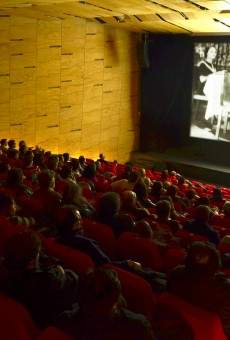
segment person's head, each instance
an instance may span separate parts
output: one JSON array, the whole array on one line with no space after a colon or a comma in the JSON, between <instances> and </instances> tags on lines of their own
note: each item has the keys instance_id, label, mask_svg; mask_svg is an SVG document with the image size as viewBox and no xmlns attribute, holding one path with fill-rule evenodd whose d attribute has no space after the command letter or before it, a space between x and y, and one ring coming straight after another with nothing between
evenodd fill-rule
<instances>
[{"instance_id":1,"label":"person's head","mask_svg":"<svg viewBox=\"0 0 230 340\"><path fill-rule=\"evenodd\" d=\"M210 213L210 208L208 206L202 205L198 205L200 206L196 207L195 214L196 219L203 222L207 222L209 221Z\"/></svg>"},{"instance_id":2,"label":"person's head","mask_svg":"<svg viewBox=\"0 0 230 340\"><path fill-rule=\"evenodd\" d=\"M0 143L2 147L7 147L7 139L1 139Z\"/></svg>"},{"instance_id":3,"label":"person's head","mask_svg":"<svg viewBox=\"0 0 230 340\"><path fill-rule=\"evenodd\" d=\"M212 46L213 47L209 47L206 52L206 59L209 61L214 61L214 60L216 57L217 53L216 48Z\"/></svg>"},{"instance_id":4,"label":"person's head","mask_svg":"<svg viewBox=\"0 0 230 340\"><path fill-rule=\"evenodd\" d=\"M18 159L19 157L19 151L13 148L11 149L10 147L7 152L7 155L8 159Z\"/></svg>"},{"instance_id":5,"label":"person's head","mask_svg":"<svg viewBox=\"0 0 230 340\"><path fill-rule=\"evenodd\" d=\"M57 171L59 162L59 159L57 155L51 155L48 160L47 163L47 165L48 169L53 171Z\"/></svg>"},{"instance_id":6,"label":"person's head","mask_svg":"<svg viewBox=\"0 0 230 340\"><path fill-rule=\"evenodd\" d=\"M157 215L159 219L168 220L170 216L171 209L171 205L169 201L167 200L162 200L157 203L156 208Z\"/></svg>"},{"instance_id":7,"label":"person's head","mask_svg":"<svg viewBox=\"0 0 230 340\"><path fill-rule=\"evenodd\" d=\"M153 237L153 231L150 225L147 221L143 220L137 222L134 230L140 237L148 239L152 239Z\"/></svg>"},{"instance_id":8,"label":"person's head","mask_svg":"<svg viewBox=\"0 0 230 340\"><path fill-rule=\"evenodd\" d=\"M164 181L162 182L167 181L169 175L168 170L163 170L161 173L161 180Z\"/></svg>"},{"instance_id":9,"label":"person's head","mask_svg":"<svg viewBox=\"0 0 230 340\"><path fill-rule=\"evenodd\" d=\"M19 143L19 148L20 154L23 154L21 155L25 154L25 153L28 149L25 141L21 140Z\"/></svg>"},{"instance_id":10,"label":"person's head","mask_svg":"<svg viewBox=\"0 0 230 340\"><path fill-rule=\"evenodd\" d=\"M142 177L142 178L146 176L146 170L144 168L140 168L138 172L139 172L140 177Z\"/></svg>"},{"instance_id":11,"label":"person's head","mask_svg":"<svg viewBox=\"0 0 230 340\"><path fill-rule=\"evenodd\" d=\"M5 216L9 217L10 216L14 216L16 212L16 205L14 199L10 196L3 193L0 193L0 214L1 216Z\"/></svg>"},{"instance_id":12,"label":"person's head","mask_svg":"<svg viewBox=\"0 0 230 340\"><path fill-rule=\"evenodd\" d=\"M185 178L183 176L179 175L178 178L178 185L183 185L185 182Z\"/></svg>"},{"instance_id":13,"label":"person's head","mask_svg":"<svg viewBox=\"0 0 230 340\"><path fill-rule=\"evenodd\" d=\"M220 188L216 187L215 189L214 187L212 194L212 198L216 201L221 201L223 200L223 196Z\"/></svg>"},{"instance_id":14,"label":"person's head","mask_svg":"<svg viewBox=\"0 0 230 340\"><path fill-rule=\"evenodd\" d=\"M78 162L82 165L85 165L85 157L84 156L80 156L78 160L80 161Z\"/></svg>"},{"instance_id":15,"label":"person's head","mask_svg":"<svg viewBox=\"0 0 230 340\"><path fill-rule=\"evenodd\" d=\"M152 195L160 198L161 194L162 194L163 186L162 182L160 181L155 181L152 186L152 189L151 193Z\"/></svg>"},{"instance_id":16,"label":"person's head","mask_svg":"<svg viewBox=\"0 0 230 340\"><path fill-rule=\"evenodd\" d=\"M77 171L79 168L79 160L76 158L72 158L71 161L73 171Z\"/></svg>"},{"instance_id":17,"label":"person's head","mask_svg":"<svg viewBox=\"0 0 230 340\"><path fill-rule=\"evenodd\" d=\"M82 198L82 189L80 185L76 183L68 183L67 189L65 191L63 195L63 201L67 204L71 204L78 203L80 198Z\"/></svg>"},{"instance_id":18,"label":"person's head","mask_svg":"<svg viewBox=\"0 0 230 340\"><path fill-rule=\"evenodd\" d=\"M18 186L22 184L24 179L24 177L23 172L21 168L11 168L13 169L9 170L7 180L7 184L11 186Z\"/></svg>"},{"instance_id":19,"label":"person's head","mask_svg":"<svg viewBox=\"0 0 230 340\"><path fill-rule=\"evenodd\" d=\"M230 217L230 201L226 201L223 206L223 210L224 214L226 217Z\"/></svg>"},{"instance_id":20,"label":"person's head","mask_svg":"<svg viewBox=\"0 0 230 340\"><path fill-rule=\"evenodd\" d=\"M55 185L55 180L54 173L52 171L48 170L44 170L38 174L38 178L39 186L41 189L49 190L47 189L54 189Z\"/></svg>"},{"instance_id":21,"label":"person's head","mask_svg":"<svg viewBox=\"0 0 230 340\"><path fill-rule=\"evenodd\" d=\"M57 213L57 228L59 232L60 236L63 236L75 233L82 235L83 235L84 231L83 229L81 215L79 211L73 206L69 205L67 205L60 208Z\"/></svg>"},{"instance_id":22,"label":"person's head","mask_svg":"<svg viewBox=\"0 0 230 340\"><path fill-rule=\"evenodd\" d=\"M63 157L64 163L66 163L70 160L70 156L69 153L65 152L67 153L63 153Z\"/></svg>"},{"instance_id":23,"label":"person's head","mask_svg":"<svg viewBox=\"0 0 230 340\"><path fill-rule=\"evenodd\" d=\"M31 166L33 163L34 156L32 151L28 150L30 151L26 151L26 153L24 155L23 161L25 166Z\"/></svg>"},{"instance_id":24,"label":"person's head","mask_svg":"<svg viewBox=\"0 0 230 340\"><path fill-rule=\"evenodd\" d=\"M135 223L133 219L129 214L123 213L124 214L119 214L115 217L113 225L114 236L118 237L124 232L132 232L134 229Z\"/></svg>"},{"instance_id":25,"label":"person's head","mask_svg":"<svg viewBox=\"0 0 230 340\"><path fill-rule=\"evenodd\" d=\"M194 189L190 189L186 192L185 196L190 200L191 200L195 199L196 195L196 193Z\"/></svg>"},{"instance_id":26,"label":"person's head","mask_svg":"<svg viewBox=\"0 0 230 340\"><path fill-rule=\"evenodd\" d=\"M19 143L19 149L27 147L26 142L23 140L22 139Z\"/></svg>"},{"instance_id":27,"label":"person's head","mask_svg":"<svg viewBox=\"0 0 230 340\"><path fill-rule=\"evenodd\" d=\"M90 179L94 178L96 174L97 170L95 162L92 163L86 166L85 170L84 168L83 176Z\"/></svg>"},{"instance_id":28,"label":"person's head","mask_svg":"<svg viewBox=\"0 0 230 340\"><path fill-rule=\"evenodd\" d=\"M137 181L133 188L133 190L136 194L137 195L137 199L142 200L146 199L148 195L147 187L146 186L143 180L141 179Z\"/></svg>"},{"instance_id":29,"label":"person's head","mask_svg":"<svg viewBox=\"0 0 230 340\"><path fill-rule=\"evenodd\" d=\"M105 162L105 155L102 153L100 153L99 156L99 160L103 162L104 160Z\"/></svg>"},{"instance_id":30,"label":"person's head","mask_svg":"<svg viewBox=\"0 0 230 340\"><path fill-rule=\"evenodd\" d=\"M127 208L132 208L136 206L136 202L137 196L135 192L134 191L126 190L122 193L122 202L124 207Z\"/></svg>"},{"instance_id":31,"label":"person's head","mask_svg":"<svg viewBox=\"0 0 230 340\"><path fill-rule=\"evenodd\" d=\"M215 246L207 242L206 243L202 242L194 242L189 249L188 252L186 259L185 264L188 270L189 270L195 274L197 273L206 276L206 275L211 276L215 274L220 268L221 265L220 256Z\"/></svg>"},{"instance_id":32,"label":"person's head","mask_svg":"<svg viewBox=\"0 0 230 340\"><path fill-rule=\"evenodd\" d=\"M34 155L33 164L36 166L41 166L41 168L44 164L44 156L43 152L37 151L39 152L35 152Z\"/></svg>"},{"instance_id":33,"label":"person's head","mask_svg":"<svg viewBox=\"0 0 230 340\"><path fill-rule=\"evenodd\" d=\"M39 259L39 255L41 248L41 241L39 237L34 232L30 231L25 231L16 234L9 238L6 243L4 249L4 257L6 266L10 269L15 270L21 269L25 269L32 263L36 263Z\"/></svg>"},{"instance_id":34,"label":"person's head","mask_svg":"<svg viewBox=\"0 0 230 340\"><path fill-rule=\"evenodd\" d=\"M105 192L101 197L98 203L98 213L100 218L105 220L108 219L112 218L117 214L119 213L121 204L120 200L120 196L117 193L113 192Z\"/></svg>"},{"instance_id":35,"label":"person's head","mask_svg":"<svg viewBox=\"0 0 230 340\"><path fill-rule=\"evenodd\" d=\"M89 273L82 279L80 293L80 307L83 313L84 314L91 315L96 318L99 317L104 316L108 317L112 316L118 306L121 302L122 298L121 291L121 284L116 272L114 270L103 268L98 268Z\"/></svg>"},{"instance_id":36,"label":"person's head","mask_svg":"<svg viewBox=\"0 0 230 340\"><path fill-rule=\"evenodd\" d=\"M135 183L138 181L139 175L137 172L133 171L131 171L127 179L128 179L129 182L134 184Z\"/></svg>"},{"instance_id":37,"label":"person's head","mask_svg":"<svg viewBox=\"0 0 230 340\"><path fill-rule=\"evenodd\" d=\"M175 185L170 185L167 190L167 194L172 198L176 198L175 197L177 193L177 186Z\"/></svg>"},{"instance_id":38,"label":"person's head","mask_svg":"<svg viewBox=\"0 0 230 340\"><path fill-rule=\"evenodd\" d=\"M8 142L8 145L9 149L15 149L16 147L16 141L12 139L11 138Z\"/></svg>"},{"instance_id":39,"label":"person's head","mask_svg":"<svg viewBox=\"0 0 230 340\"><path fill-rule=\"evenodd\" d=\"M147 189L147 193L150 194L151 193L152 183L151 179L149 177L145 177L143 178L144 184L145 184Z\"/></svg>"},{"instance_id":40,"label":"person's head","mask_svg":"<svg viewBox=\"0 0 230 340\"><path fill-rule=\"evenodd\" d=\"M60 172L60 176L64 179L71 178L72 174L72 168L68 165L67 164L63 166Z\"/></svg>"}]
</instances>

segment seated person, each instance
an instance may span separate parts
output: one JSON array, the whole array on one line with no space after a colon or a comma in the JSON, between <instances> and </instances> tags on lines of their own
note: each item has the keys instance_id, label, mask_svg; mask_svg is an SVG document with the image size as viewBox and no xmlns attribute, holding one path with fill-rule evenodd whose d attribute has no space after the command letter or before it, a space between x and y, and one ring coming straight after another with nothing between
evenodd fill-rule
<instances>
[{"instance_id":1,"label":"seated person","mask_svg":"<svg viewBox=\"0 0 230 340\"><path fill-rule=\"evenodd\" d=\"M159 201L160 200L162 195L165 194L163 187L163 185L161 181L155 181L152 186L151 195L151 197L155 203Z\"/></svg>"},{"instance_id":2,"label":"seated person","mask_svg":"<svg viewBox=\"0 0 230 340\"><path fill-rule=\"evenodd\" d=\"M120 197L117 193L113 192L105 192L107 193L103 194L99 200L97 208L96 217L99 222L107 224L112 225L114 220L115 216L119 214L121 205L121 203Z\"/></svg>"},{"instance_id":3,"label":"seated person","mask_svg":"<svg viewBox=\"0 0 230 340\"><path fill-rule=\"evenodd\" d=\"M1 139L0 142L0 149L4 155L5 153L6 155L8 148L8 146L7 139Z\"/></svg>"},{"instance_id":4,"label":"seated person","mask_svg":"<svg viewBox=\"0 0 230 340\"><path fill-rule=\"evenodd\" d=\"M134 231L135 223L134 219L129 214L125 213L120 213L120 214L116 216L113 222L112 226L113 232L115 237L118 238L125 232L130 232Z\"/></svg>"},{"instance_id":5,"label":"seated person","mask_svg":"<svg viewBox=\"0 0 230 340\"><path fill-rule=\"evenodd\" d=\"M18 150L13 148L14 149L8 149L7 154L7 162L10 166L12 168L21 168L22 166L22 162L19 158L19 154Z\"/></svg>"},{"instance_id":6,"label":"seated person","mask_svg":"<svg viewBox=\"0 0 230 340\"><path fill-rule=\"evenodd\" d=\"M33 164L34 155L32 151L28 150L30 151L25 152L24 156L22 160L23 162L23 167L22 167L24 175L28 181L34 182L37 180L37 176L39 172L39 167Z\"/></svg>"},{"instance_id":7,"label":"seated person","mask_svg":"<svg viewBox=\"0 0 230 340\"><path fill-rule=\"evenodd\" d=\"M185 265L176 267L172 272L169 278L168 288L170 292L193 304L218 314L221 320L227 337L230 338L230 280L223 275L223 273L219 273L220 267L220 259L219 254L213 245L207 243L195 242L191 247L188 252Z\"/></svg>"},{"instance_id":8,"label":"seated person","mask_svg":"<svg viewBox=\"0 0 230 340\"><path fill-rule=\"evenodd\" d=\"M62 179L66 181L68 183L76 183L76 181L73 174L72 169L72 168L71 164L65 164L60 171L60 175Z\"/></svg>"},{"instance_id":9,"label":"seated person","mask_svg":"<svg viewBox=\"0 0 230 340\"><path fill-rule=\"evenodd\" d=\"M109 258L101 249L95 240L89 238L84 235L84 228L82 224L80 212L73 206L64 206L60 208L57 214L57 220L58 240L59 242L71 247L75 248L87 254L92 258L95 263L99 265L111 262Z\"/></svg>"},{"instance_id":10,"label":"seated person","mask_svg":"<svg viewBox=\"0 0 230 340\"><path fill-rule=\"evenodd\" d=\"M196 208L195 219L192 220L185 223L184 228L186 230L192 233L202 236L206 237L209 241L217 245L220 241L218 234L209 224L210 213L210 209L209 207L204 205L201 205Z\"/></svg>"},{"instance_id":11,"label":"seated person","mask_svg":"<svg viewBox=\"0 0 230 340\"><path fill-rule=\"evenodd\" d=\"M127 190L133 190L134 186L136 183L139 177L139 176L136 172L132 171L128 174L128 178L127 179L125 178L118 180L115 181L111 183L111 191L113 191L121 194L123 192Z\"/></svg>"},{"instance_id":12,"label":"seated person","mask_svg":"<svg viewBox=\"0 0 230 340\"><path fill-rule=\"evenodd\" d=\"M225 201L225 202L223 206L223 213L221 214L212 216L211 222L212 221L216 225L228 228L230 231L230 201Z\"/></svg>"},{"instance_id":13,"label":"seated person","mask_svg":"<svg viewBox=\"0 0 230 340\"><path fill-rule=\"evenodd\" d=\"M81 216L79 212L74 207L68 206L63 206L59 211L57 215L57 221L58 237L57 239L59 242L71 247L79 250L85 253L92 258L93 261L98 265L112 263L124 269L132 272L148 280L154 289L160 289L165 288L164 275L156 272L150 269L142 267L140 263L135 262L131 260L111 261L111 259L105 254L96 241L84 235L84 228L81 222ZM160 277L160 286L159 283L159 275Z\"/></svg>"},{"instance_id":14,"label":"seated person","mask_svg":"<svg viewBox=\"0 0 230 340\"><path fill-rule=\"evenodd\" d=\"M70 157L69 153L65 152L66 153L63 153L62 157L63 155L63 160L64 164L68 164L69 160L70 162Z\"/></svg>"},{"instance_id":15,"label":"seated person","mask_svg":"<svg viewBox=\"0 0 230 340\"><path fill-rule=\"evenodd\" d=\"M137 200L137 196L135 192L133 191L127 190L123 192L121 196L122 198L122 204L121 208L125 213L129 213L135 220L141 220L141 219L149 217L150 215L149 211L145 208L141 207L138 201Z\"/></svg>"},{"instance_id":16,"label":"seated person","mask_svg":"<svg viewBox=\"0 0 230 340\"><path fill-rule=\"evenodd\" d=\"M31 205L34 212L38 221L42 226L52 228L53 226L53 222L55 219L56 213L58 209L61 205L62 197L59 193L54 190L55 184L55 180L53 171L48 170L44 170L38 174L38 179L39 185L39 189L34 192L31 202Z\"/></svg>"},{"instance_id":17,"label":"seated person","mask_svg":"<svg viewBox=\"0 0 230 340\"><path fill-rule=\"evenodd\" d=\"M17 208L14 198L3 193L0 193L0 218L3 222L4 218L8 220L11 224L18 224L27 227L33 227L35 224L35 219L32 217L27 217L21 216L17 214Z\"/></svg>"},{"instance_id":18,"label":"seated person","mask_svg":"<svg viewBox=\"0 0 230 340\"><path fill-rule=\"evenodd\" d=\"M134 228L134 232L139 236L143 238L150 239L150 240L153 239L154 233L153 235L153 231L150 225L147 221L143 220L137 222Z\"/></svg>"},{"instance_id":19,"label":"seated person","mask_svg":"<svg viewBox=\"0 0 230 340\"><path fill-rule=\"evenodd\" d=\"M8 150L16 149L16 141L14 139L10 139L8 142Z\"/></svg>"},{"instance_id":20,"label":"seated person","mask_svg":"<svg viewBox=\"0 0 230 340\"><path fill-rule=\"evenodd\" d=\"M143 315L134 313L126 309L126 302L122 295L121 284L115 271L108 269L99 268L94 271L89 273L82 281L80 292L80 310L79 317L73 325L72 335L78 339L83 340L114 340L118 339L137 340L149 340L154 338L150 323L147 320Z\"/></svg>"},{"instance_id":21,"label":"seated person","mask_svg":"<svg viewBox=\"0 0 230 340\"><path fill-rule=\"evenodd\" d=\"M170 218L171 209L171 205L169 201L167 200L162 200L157 203L156 208L157 218L156 223L157 221L158 225L155 231L154 237L159 241L166 242L172 240L174 234L181 228L180 224L176 221Z\"/></svg>"},{"instance_id":22,"label":"seated person","mask_svg":"<svg viewBox=\"0 0 230 340\"><path fill-rule=\"evenodd\" d=\"M167 190L167 195L171 198L175 209L180 212L181 211L183 211L185 207L185 205L182 197L178 195L178 187L175 185L170 185Z\"/></svg>"},{"instance_id":23,"label":"seated person","mask_svg":"<svg viewBox=\"0 0 230 340\"><path fill-rule=\"evenodd\" d=\"M0 191L5 193L14 198L16 202L19 206L27 206L27 204L29 200L33 193L32 189L27 186L23 183L24 181L24 177L23 172L21 168L14 168L10 170L9 170L7 178L6 185L2 187L1 187Z\"/></svg>"},{"instance_id":24,"label":"seated person","mask_svg":"<svg viewBox=\"0 0 230 340\"><path fill-rule=\"evenodd\" d=\"M25 154L28 150L28 148L25 141L23 140L22 139L19 143L19 158L22 159L23 159Z\"/></svg>"},{"instance_id":25,"label":"seated person","mask_svg":"<svg viewBox=\"0 0 230 340\"><path fill-rule=\"evenodd\" d=\"M210 200L210 203L211 207L216 207L220 209L222 209L223 206L225 201L223 197L223 195L221 191L221 190L222 189L217 187L213 189L212 196Z\"/></svg>"},{"instance_id":26,"label":"seated person","mask_svg":"<svg viewBox=\"0 0 230 340\"><path fill-rule=\"evenodd\" d=\"M137 199L141 207L146 208L151 208L155 207L155 205L148 197L148 192L147 187L144 182L143 179L139 179L136 183L133 188L133 190L136 194L137 195Z\"/></svg>"},{"instance_id":27,"label":"seated person","mask_svg":"<svg viewBox=\"0 0 230 340\"><path fill-rule=\"evenodd\" d=\"M9 239L5 246L3 259L0 266L0 290L24 305L28 308L34 320L40 328L44 328L56 322L58 318L61 318L62 312L69 311L74 314L76 311L76 305L74 305L77 301L78 277L75 273L69 270L64 270L60 265L47 263L47 257L44 262L40 256L41 250L41 242L37 235L29 231L16 234Z\"/></svg>"},{"instance_id":28,"label":"seated person","mask_svg":"<svg viewBox=\"0 0 230 340\"><path fill-rule=\"evenodd\" d=\"M63 203L69 205L74 205L76 208L80 213L82 217L88 217L95 213L95 209L82 194L82 189L80 185L72 182L73 183L69 183L67 188L64 193L63 198Z\"/></svg>"}]
</instances>

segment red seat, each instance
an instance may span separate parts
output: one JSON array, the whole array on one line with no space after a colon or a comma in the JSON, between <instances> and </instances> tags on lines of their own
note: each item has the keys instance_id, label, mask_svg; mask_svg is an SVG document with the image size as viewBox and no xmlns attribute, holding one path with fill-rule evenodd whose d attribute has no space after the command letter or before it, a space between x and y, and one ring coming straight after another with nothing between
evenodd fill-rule
<instances>
[{"instance_id":1,"label":"red seat","mask_svg":"<svg viewBox=\"0 0 230 340\"><path fill-rule=\"evenodd\" d=\"M165 293L159 297L158 301L158 305L169 307L169 314L171 309L172 317L175 313L179 313L183 320L189 325L193 332L194 336L194 340L228 340L225 334L219 317L215 314L192 305L173 295ZM164 315L165 319L168 315Z\"/></svg>"},{"instance_id":2,"label":"red seat","mask_svg":"<svg viewBox=\"0 0 230 340\"><path fill-rule=\"evenodd\" d=\"M32 340L36 338L39 332L28 312L24 307L12 299L1 294L0 295L0 337L1 340Z\"/></svg>"},{"instance_id":3,"label":"red seat","mask_svg":"<svg viewBox=\"0 0 230 340\"><path fill-rule=\"evenodd\" d=\"M84 225L84 229L85 235L92 239L96 240L100 246L105 252L106 254L112 258L115 256L116 248L116 241L111 227L105 224L100 223L89 220L85 220Z\"/></svg>"},{"instance_id":4,"label":"red seat","mask_svg":"<svg viewBox=\"0 0 230 340\"><path fill-rule=\"evenodd\" d=\"M58 258L59 259L69 268L75 271L80 274L84 274L90 269L94 267L94 264L90 257L82 252L68 247L58 243L55 240L42 238L43 244L44 247L47 253Z\"/></svg>"},{"instance_id":5,"label":"red seat","mask_svg":"<svg viewBox=\"0 0 230 340\"><path fill-rule=\"evenodd\" d=\"M109 264L103 266L112 269L116 271L121 282L122 288L122 293L127 302L127 308L137 313L140 313L146 316L151 323L153 320L153 316L155 311L156 299L152 291L150 284L140 277L117 267Z\"/></svg>"},{"instance_id":6,"label":"red seat","mask_svg":"<svg viewBox=\"0 0 230 340\"><path fill-rule=\"evenodd\" d=\"M37 339L40 340L72 340L74 339L70 336L66 334L54 327L49 327L41 333ZM75 338L76 340L76 337Z\"/></svg>"},{"instance_id":7,"label":"red seat","mask_svg":"<svg viewBox=\"0 0 230 340\"><path fill-rule=\"evenodd\" d=\"M136 234L129 232L125 232L120 237L117 242L117 250L118 256L122 259L131 259L139 262L144 266L156 270L160 271L163 267L163 263L158 247L150 240L138 237Z\"/></svg>"}]
</instances>

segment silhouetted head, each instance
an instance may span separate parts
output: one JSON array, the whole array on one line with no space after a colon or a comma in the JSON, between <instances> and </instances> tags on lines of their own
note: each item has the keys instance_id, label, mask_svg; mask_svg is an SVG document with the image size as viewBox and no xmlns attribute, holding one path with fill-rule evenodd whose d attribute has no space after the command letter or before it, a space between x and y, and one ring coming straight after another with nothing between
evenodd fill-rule
<instances>
[{"instance_id":1,"label":"silhouetted head","mask_svg":"<svg viewBox=\"0 0 230 340\"><path fill-rule=\"evenodd\" d=\"M50 189L54 189L55 185L55 179L53 171L48 170L44 170L38 174L38 178L39 186L41 189L46 189L46 190Z\"/></svg>"},{"instance_id":2,"label":"silhouetted head","mask_svg":"<svg viewBox=\"0 0 230 340\"><path fill-rule=\"evenodd\" d=\"M170 216L171 209L171 205L169 201L167 200L162 200L158 202L156 206L156 211L159 219L162 219L167 220Z\"/></svg>"},{"instance_id":3,"label":"silhouetted head","mask_svg":"<svg viewBox=\"0 0 230 340\"><path fill-rule=\"evenodd\" d=\"M24 177L23 172L21 168L14 168L10 170L9 169L7 180L7 184L11 186L18 186L22 184L24 179Z\"/></svg>"},{"instance_id":4,"label":"silhouetted head","mask_svg":"<svg viewBox=\"0 0 230 340\"><path fill-rule=\"evenodd\" d=\"M35 261L38 259L41 248L41 241L39 237L34 232L30 231L26 231L24 232L18 233L11 237L6 243L4 249L4 254L5 262L6 266L10 269L23 269L27 267L30 263Z\"/></svg>"},{"instance_id":5,"label":"silhouetted head","mask_svg":"<svg viewBox=\"0 0 230 340\"><path fill-rule=\"evenodd\" d=\"M191 271L195 273L198 273L202 275L213 275L219 270L221 265L220 256L215 246L209 243L199 242L194 242L190 248L189 248L186 260L186 267Z\"/></svg>"},{"instance_id":6,"label":"silhouetted head","mask_svg":"<svg viewBox=\"0 0 230 340\"><path fill-rule=\"evenodd\" d=\"M153 237L153 233L152 229L150 225L147 221L143 220L137 222L135 227L134 230L139 236L148 239L152 239Z\"/></svg>"}]
</instances>

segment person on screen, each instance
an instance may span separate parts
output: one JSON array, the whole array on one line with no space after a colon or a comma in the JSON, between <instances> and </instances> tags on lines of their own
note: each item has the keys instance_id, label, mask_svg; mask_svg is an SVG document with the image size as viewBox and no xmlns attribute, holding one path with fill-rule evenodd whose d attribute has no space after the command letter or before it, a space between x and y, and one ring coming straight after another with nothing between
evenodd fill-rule
<instances>
[{"instance_id":1,"label":"person on screen","mask_svg":"<svg viewBox=\"0 0 230 340\"><path fill-rule=\"evenodd\" d=\"M203 92L205 84L207 80L209 75L216 72L216 69L213 63L216 57L217 53L216 48L212 46L208 48L205 59L200 61L197 66L198 68L198 80L199 78L198 85L198 93L204 95L204 92Z\"/></svg>"}]
</instances>

